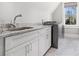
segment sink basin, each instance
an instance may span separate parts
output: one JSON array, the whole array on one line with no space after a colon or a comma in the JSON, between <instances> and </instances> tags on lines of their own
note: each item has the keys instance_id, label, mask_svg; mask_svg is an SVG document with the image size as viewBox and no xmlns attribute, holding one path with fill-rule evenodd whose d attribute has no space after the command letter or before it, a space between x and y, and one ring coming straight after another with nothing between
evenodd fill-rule
<instances>
[{"instance_id":1,"label":"sink basin","mask_svg":"<svg viewBox=\"0 0 79 59\"><path fill-rule=\"evenodd\" d=\"M16 31L28 29L32 29L34 27L21 27L17 28L11 28L6 31Z\"/></svg>"}]
</instances>

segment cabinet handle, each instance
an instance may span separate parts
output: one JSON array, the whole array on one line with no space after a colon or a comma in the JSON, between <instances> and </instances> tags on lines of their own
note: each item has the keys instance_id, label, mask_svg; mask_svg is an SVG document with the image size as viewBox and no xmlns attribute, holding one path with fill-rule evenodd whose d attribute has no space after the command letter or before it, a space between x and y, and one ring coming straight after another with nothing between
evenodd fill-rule
<instances>
[{"instance_id":1,"label":"cabinet handle","mask_svg":"<svg viewBox=\"0 0 79 59\"><path fill-rule=\"evenodd\" d=\"M32 42L31 44L31 52L32 50Z\"/></svg>"},{"instance_id":2,"label":"cabinet handle","mask_svg":"<svg viewBox=\"0 0 79 59\"><path fill-rule=\"evenodd\" d=\"M32 43L30 43L29 50L32 51Z\"/></svg>"},{"instance_id":3,"label":"cabinet handle","mask_svg":"<svg viewBox=\"0 0 79 59\"><path fill-rule=\"evenodd\" d=\"M25 55L27 56L29 53L29 44L25 46Z\"/></svg>"},{"instance_id":4,"label":"cabinet handle","mask_svg":"<svg viewBox=\"0 0 79 59\"><path fill-rule=\"evenodd\" d=\"M25 46L25 56L27 56L27 46Z\"/></svg>"},{"instance_id":5,"label":"cabinet handle","mask_svg":"<svg viewBox=\"0 0 79 59\"><path fill-rule=\"evenodd\" d=\"M48 38L48 33L47 35L47 40Z\"/></svg>"},{"instance_id":6,"label":"cabinet handle","mask_svg":"<svg viewBox=\"0 0 79 59\"><path fill-rule=\"evenodd\" d=\"M29 49L29 43L27 46L27 52L29 53L30 52Z\"/></svg>"}]
</instances>

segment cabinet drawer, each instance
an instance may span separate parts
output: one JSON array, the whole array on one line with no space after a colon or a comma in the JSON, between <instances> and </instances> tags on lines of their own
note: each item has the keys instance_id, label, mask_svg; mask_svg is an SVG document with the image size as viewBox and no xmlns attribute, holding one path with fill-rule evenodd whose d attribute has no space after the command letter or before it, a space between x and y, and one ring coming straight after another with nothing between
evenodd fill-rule
<instances>
[{"instance_id":1,"label":"cabinet drawer","mask_svg":"<svg viewBox=\"0 0 79 59\"><path fill-rule=\"evenodd\" d=\"M26 33L14 36L8 37L7 36L5 43L6 47L5 51L6 49L6 51L19 45L25 42L35 38L36 36L37 38L37 31L33 31L33 32Z\"/></svg>"}]
</instances>

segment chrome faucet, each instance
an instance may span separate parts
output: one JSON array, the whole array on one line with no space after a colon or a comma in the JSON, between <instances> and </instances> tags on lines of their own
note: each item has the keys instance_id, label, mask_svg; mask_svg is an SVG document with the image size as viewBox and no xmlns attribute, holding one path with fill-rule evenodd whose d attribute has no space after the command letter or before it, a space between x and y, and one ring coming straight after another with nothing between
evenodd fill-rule
<instances>
[{"instance_id":1,"label":"chrome faucet","mask_svg":"<svg viewBox=\"0 0 79 59\"><path fill-rule=\"evenodd\" d=\"M16 28L15 22L17 17L23 17L21 16L23 15L19 14L15 16L13 20L13 24L11 20L11 23L6 24L6 29L7 27L9 31L10 28Z\"/></svg>"},{"instance_id":2,"label":"chrome faucet","mask_svg":"<svg viewBox=\"0 0 79 59\"><path fill-rule=\"evenodd\" d=\"M22 15L20 13L18 16L17 14L14 18L13 24L15 24L16 18L18 17L22 17Z\"/></svg>"}]
</instances>

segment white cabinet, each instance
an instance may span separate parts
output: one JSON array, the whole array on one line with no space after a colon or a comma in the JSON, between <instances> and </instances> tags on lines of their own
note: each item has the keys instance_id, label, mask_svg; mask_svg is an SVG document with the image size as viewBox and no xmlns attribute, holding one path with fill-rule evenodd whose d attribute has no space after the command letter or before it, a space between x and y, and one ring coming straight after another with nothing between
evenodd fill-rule
<instances>
[{"instance_id":1,"label":"white cabinet","mask_svg":"<svg viewBox=\"0 0 79 59\"><path fill-rule=\"evenodd\" d=\"M38 38L40 38L39 41L39 56L45 55L43 54L46 52L45 43L46 43L45 40L45 36L40 35L42 36Z\"/></svg>"},{"instance_id":2,"label":"white cabinet","mask_svg":"<svg viewBox=\"0 0 79 59\"><path fill-rule=\"evenodd\" d=\"M2 37L0 37L0 56L2 56L6 53L4 53L5 49L4 50L5 46L4 48L5 44L4 41L5 43L5 39Z\"/></svg>"},{"instance_id":3,"label":"white cabinet","mask_svg":"<svg viewBox=\"0 0 79 59\"><path fill-rule=\"evenodd\" d=\"M43 56L50 47L51 45L51 27L45 27L47 28L42 28L42 29L30 32L26 33L13 36L9 37L6 38L5 43L5 55L10 56L39 56L37 55L42 56Z\"/></svg>"},{"instance_id":4,"label":"white cabinet","mask_svg":"<svg viewBox=\"0 0 79 59\"><path fill-rule=\"evenodd\" d=\"M49 27L47 28L46 39L46 51L50 48L51 44L51 28Z\"/></svg>"},{"instance_id":5,"label":"white cabinet","mask_svg":"<svg viewBox=\"0 0 79 59\"><path fill-rule=\"evenodd\" d=\"M36 39L31 41L30 41L23 44L19 46L8 51L6 53L7 56L38 56L38 40Z\"/></svg>"},{"instance_id":6,"label":"white cabinet","mask_svg":"<svg viewBox=\"0 0 79 59\"><path fill-rule=\"evenodd\" d=\"M5 46L6 44L5 51L5 55L19 56L26 56L24 55L29 56L33 56L38 55L38 36L37 38L38 34L38 31L34 31L32 32L26 33L14 36L8 37L7 36L6 41Z\"/></svg>"},{"instance_id":7,"label":"white cabinet","mask_svg":"<svg viewBox=\"0 0 79 59\"><path fill-rule=\"evenodd\" d=\"M49 27L39 30L39 54L40 56L45 54L48 49L50 48L51 44L51 29L52 28Z\"/></svg>"},{"instance_id":8,"label":"white cabinet","mask_svg":"<svg viewBox=\"0 0 79 59\"><path fill-rule=\"evenodd\" d=\"M32 40L38 36L38 31L33 31L31 32L25 33L16 35L9 37L6 38L5 43L6 47L5 45L5 50L7 51L20 45L30 40ZM37 39L38 39L38 38L37 37Z\"/></svg>"},{"instance_id":9,"label":"white cabinet","mask_svg":"<svg viewBox=\"0 0 79 59\"><path fill-rule=\"evenodd\" d=\"M40 29L39 32L39 56L41 56L45 54L46 50L45 46L46 40L46 28L42 29Z\"/></svg>"}]
</instances>

